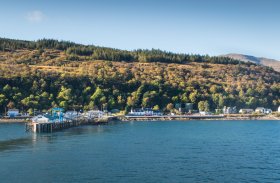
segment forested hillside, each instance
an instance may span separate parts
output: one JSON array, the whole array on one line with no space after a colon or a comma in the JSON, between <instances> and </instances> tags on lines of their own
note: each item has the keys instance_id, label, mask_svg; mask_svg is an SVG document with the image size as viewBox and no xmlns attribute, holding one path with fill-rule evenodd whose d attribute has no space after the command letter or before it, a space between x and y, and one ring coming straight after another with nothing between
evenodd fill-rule
<instances>
[{"instance_id":1,"label":"forested hillside","mask_svg":"<svg viewBox=\"0 0 280 183\"><path fill-rule=\"evenodd\" d=\"M166 109L168 104L189 102L194 103L196 108L199 102L203 101L209 104L211 110L225 106L232 106L253 108L260 106L276 109L280 103L280 73L270 68L250 63L246 63L226 57L215 57L196 55L178 54L157 50L141 50L129 51L93 46L86 46L69 42L53 40L26 41L5 39L0 39L0 111L3 112L7 108L15 107L24 111L41 110L45 110L55 106L60 106L67 109L88 109L100 108L128 110L132 107L153 107L158 105L160 109Z\"/></svg>"}]
</instances>

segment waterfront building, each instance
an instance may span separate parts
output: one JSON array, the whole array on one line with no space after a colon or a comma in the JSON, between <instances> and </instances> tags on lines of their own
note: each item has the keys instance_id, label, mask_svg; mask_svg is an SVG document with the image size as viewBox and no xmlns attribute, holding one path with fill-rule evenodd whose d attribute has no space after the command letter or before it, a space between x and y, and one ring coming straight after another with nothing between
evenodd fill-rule
<instances>
[{"instance_id":1,"label":"waterfront building","mask_svg":"<svg viewBox=\"0 0 280 183\"><path fill-rule=\"evenodd\" d=\"M64 120L64 112L63 114L64 110L63 108L52 108L51 116L53 121L63 122Z\"/></svg>"},{"instance_id":2,"label":"waterfront building","mask_svg":"<svg viewBox=\"0 0 280 183\"><path fill-rule=\"evenodd\" d=\"M267 108L261 107L257 107L259 108L256 108L255 112L258 113L264 114L268 114L272 113L272 110Z\"/></svg>"},{"instance_id":3,"label":"waterfront building","mask_svg":"<svg viewBox=\"0 0 280 183\"><path fill-rule=\"evenodd\" d=\"M236 114L237 112L236 106L232 107L228 107L224 106L223 111L224 114Z\"/></svg>"},{"instance_id":4,"label":"waterfront building","mask_svg":"<svg viewBox=\"0 0 280 183\"><path fill-rule=\"evenodd\" d=\"M81 114L77 111L67 111L64 115L64 117L70 119L74 119L76 118Z\"/></svg>"},{"instance_id":5,"label":"waterfront building","mask_svg":"<svg viewBox=\"0 0 280 183\"><path fill-rule=\"evenodd\" d=\"M131 109L131 110L128 115L139 116L144 116L145 115L145 111L141 108L137 108L135 109Z\"/></svg>"},{"instance_id":6,"label":"waterfront building","mask_svg":"<svg viewBox=\"0 0 280 183\"><path fill-rule=\"evenodd\" d=\"M31 119L33 121L31 122L38 123L46 123L51 122L51 119L48 117L43 115L39 115L37 116L36 116Z\"/></svg>"},{"instance_id":7,"label":"waterfront building","mask_svg":"<svg viewBox=\"0 0 280 183\"><path fill-rule=\"evenodd\" d=\"M278 108L278 112L280 112L280 105Z\"/></svg>"},{"instance_id":8,"label":"waterfront building","mask_svg":"<svg viewBox=\"0 0 280 183\"><path fill-rule=\"evenodd\" d=\"M153 110L150 108L137 108L135 109L131 109L131 112L128 113L128 115L135 116L160 116L164 114L161 111L157 110Z\"/></svg>"},{"instance_id":9,"label":"waterfront building","mask_svg":"<svg viewBox=\"0 0 280 183\"><path fill-rule=\"evenodd\" d=\"M64 117L64 112L63 114L64 109L60 108L52 108L51 111L51 113L42 114L35 116L31 119L33 121L31 122L38 123L52 123L50 122L54 123L67 121L66 120Z\"/></svg>"},{"instance_id":10,"label":"waterfront building","mask_svg":"<svg viewBox=\"0 0 280 183\"><path fill-rule=\"evenodd\" d=\"M240 108L239 113L244 114L250 114L254 112L254 110L252 109L241 109Z\"/></svg>"},{"instance_id":11,"label":"waterfront building","mask_svg":"<svg viewBox=\"0 0 280 183\"><path fill-rule=\"evenodd\" d=\"M265 108L263 107L257 107L255 110L256 113L264 113L265 112Z\"/></svg>"},{"instance_id":12,"label":"waterfront building","mask_svg":"<svg viewBox=\"0 0 280 183\"><path fill-rule=\"evenodd\" d=\"M211 112L201 111L198 113L201 115L211 115L212 113Z\"/></svg>"},{"instance_id":13,"label":"waterfront building","mask_svg":"<svg viewBox=\"0 0 280 183\"><path fill-rule=\"evenodd\" d=\"M106 114L102 111L98 110L91 110L85 113L86 115L89 119L96 118L101 118Z\"/></svg>"},{"instance_id":14,"label":"waterfront building","mask_svg":"<svg viewBox=\"0 0 280 183\"><path fill-rule=\"evenodd\" d=\"M19 116L19 110L17 109L9 109L7 113L8 116L10 117L14 117Z\"/></svg>"}]
</instances>

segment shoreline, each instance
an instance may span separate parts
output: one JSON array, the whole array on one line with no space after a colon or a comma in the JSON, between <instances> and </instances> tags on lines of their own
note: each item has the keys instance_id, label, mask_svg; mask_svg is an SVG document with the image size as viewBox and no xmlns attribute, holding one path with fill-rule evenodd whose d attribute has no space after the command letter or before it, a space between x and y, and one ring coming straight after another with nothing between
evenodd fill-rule
<instances>
[{"instance_id":1,"label":"shoreline","mask_svg":"<svg viewBox=\"0 0 280 183\"><path fill-rule=\"evenodd\" d=\"M252 120L265 121L267 120L280 121L280 117L272 116L229 116L217 117L213 117L213 116L208 118L207 116L201 118L197 117L199 118L178 117L169 118L165 117L140 117L134 116L136 117L133 117L123 118L119 120L125 122L128 121L214 121L233 120Z\"/></svg>"},{"instance_id":2,"label":"shoreline","mask_svg":"<svg viewBox=\"0 0 280 183\"><path fill-rule=\"evenodd\" d=\"M212 119L214 118L210 119L206 119L208 118L202 119L185 119L179 118L181 119L173 119L169 120L165 119L138 119L122 120L119 121L123 122L146 122L151 121L149 122L158 121L269 121L267 120L274 121L280 121L280 119L274 119L258 118L228 118Z\"/></svg>"},{"instance_id":3,"label":"shoreline","mask_svg":"<svg viewBox=\"0 0 280 183\"><path fill-rule=\"evenodd\" d=\"M118 119L117 121L125 122L134 121L140 121L138 122L145 121L152 121L150 122L157 121L219 121L230 120L228 121L239 120L253 120L264 121L269 120L276 121L280 121L280 117L270 116L258 116L260 117L253 116L255 117L250 116L249 118L249 116L243 117L245 116L240 117L234 116L227 116L220 118L196 118L198 119L191 118L193 119L187 118L160 118L162 117L154 118L148 118L150 117L144 118L136 118L138 117L132 118L126 118ZM3 123L27 123L31 121L28 119L2 119L4 118L0 119L0 124Z\"/></svg>"}]
</instances>

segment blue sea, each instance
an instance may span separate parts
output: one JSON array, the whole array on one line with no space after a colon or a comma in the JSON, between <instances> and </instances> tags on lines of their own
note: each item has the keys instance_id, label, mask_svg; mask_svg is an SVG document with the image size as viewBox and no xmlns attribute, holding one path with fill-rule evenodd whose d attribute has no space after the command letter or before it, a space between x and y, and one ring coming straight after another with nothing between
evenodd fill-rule
<instances>
[{"instance_id":1,"label":"blue sea","mask_svg":"<svg viewBox=\"0 0 280 183\"><path fill-rule=\"evenodd\" d=\"M236 183L243 182L280 182L280 121L167 121L156 121L151 122L123 122L100 126L84 126L70 129L50 134L34 134L25 132L25 125L20 123L8 124L0 124L0 183L21 182L26 183L37 182L62 182L71 183L84 182L105 183L109 182L140 183L165 183L224 182Z\"/></svg>"}]
</instances>

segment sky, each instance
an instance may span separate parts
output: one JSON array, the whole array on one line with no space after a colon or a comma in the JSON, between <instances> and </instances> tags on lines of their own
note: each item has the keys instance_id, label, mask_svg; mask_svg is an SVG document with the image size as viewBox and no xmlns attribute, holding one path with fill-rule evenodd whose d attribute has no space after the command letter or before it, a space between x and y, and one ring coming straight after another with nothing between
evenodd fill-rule
<instances>
[{"instance_id":1,"label":"sky","mask_svg":"<svg viewBox=\"0 0 280 183\"><path fill-rule=\"evenodd\" d=\"M84 44L91 44L129 50L140 49L149 49L153 48L180 53L207 54L212 56L230 53L238 53L277 59L280 60L280 0L140 0L46 0L0 0L0 37L28 40L35 40L45 38L54 38L54 39L71 41Z\"/></svg>"}]
</instances>

